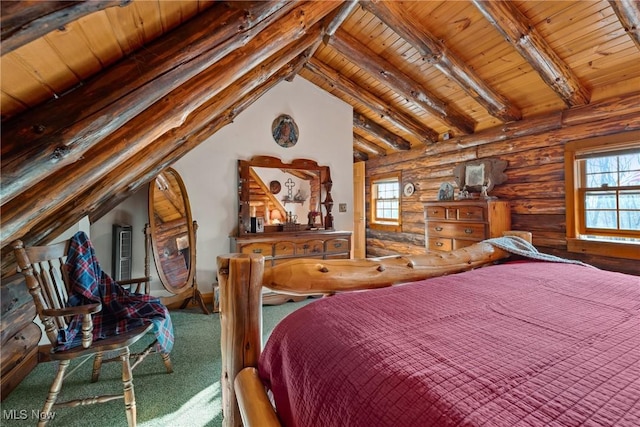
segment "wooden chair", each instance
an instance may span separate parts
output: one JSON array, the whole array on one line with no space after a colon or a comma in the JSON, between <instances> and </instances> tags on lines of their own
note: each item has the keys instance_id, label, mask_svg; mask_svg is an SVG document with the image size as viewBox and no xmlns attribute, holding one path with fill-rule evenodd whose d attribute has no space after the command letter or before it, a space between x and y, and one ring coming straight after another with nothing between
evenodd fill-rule
<instances>
[{"instance_id":1,"label":"wooden chair","mask_svg":"<svg viewBox=\"0 0 640 427\"><path fill-rule=\"evenodd\" d=\"M152 328L151 322L125 333L93 341L92 314L100 312L102 308L100 303L67 307L69 282L64 265L70 244L69 240L46 246L25 247L20 239L13 243L17 265L24 276L30 293L33 297L38 315L44 326L46 334L52 346L49 358L59 361L58 371L54 379L42 410L43 415L38 425L45 426L47 422L46 414L59 407L74 406L108 402L120 398L124 399L126 415L129 426L136 426L136 404L132 379L132 371L149 354L155 351L156 339L140 353L132 354L128 348L145 336ZM98 380L102 363L121 360L122 370L123 394L96 396L56 403L64 380L94 355L91 383ZM57 350L59 330L65 330L70 320L77 315L82 315L82 345L66 350ZM148 292L148 277L122 282L133 291L144 289ZM173 372L171 361L168 354L161 353L167 372ZM82 357L82 362L66 374L71 361ZM107 354L118 354L114 357L103 357ZM134 359L132 364L129 359Z\"/></svg>"}]
</instances>

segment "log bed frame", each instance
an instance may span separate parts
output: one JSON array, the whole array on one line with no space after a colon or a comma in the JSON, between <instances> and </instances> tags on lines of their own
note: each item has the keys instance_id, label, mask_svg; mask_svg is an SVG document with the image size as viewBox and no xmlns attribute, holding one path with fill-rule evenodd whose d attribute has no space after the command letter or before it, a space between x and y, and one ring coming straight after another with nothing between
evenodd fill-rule
<instances>
[{"instance_id":1,"label":"log bed frame","mask_svg":"<svg viewBox=\"0 0 640 427\"><path fill-rule=\"evenodd\" d=\"M255 254L232 254L222 255L217 258L217 272L220 289L220 303L222 371L221 386L222 390L223 426L280 426L278 418L268 398L256 368L262 347L262 285L278 292L293 295L330 295L339 292L379 288L474 269L508 257L510 253L485 242L480 242L471 246L449 252L428 252L422 255L400 256L360 259L334 259L330 260L298 259L265 269L263 256ZM510 231L504 235L516 235L531 242L531 233Z\"/></svg>"}]
</instances>

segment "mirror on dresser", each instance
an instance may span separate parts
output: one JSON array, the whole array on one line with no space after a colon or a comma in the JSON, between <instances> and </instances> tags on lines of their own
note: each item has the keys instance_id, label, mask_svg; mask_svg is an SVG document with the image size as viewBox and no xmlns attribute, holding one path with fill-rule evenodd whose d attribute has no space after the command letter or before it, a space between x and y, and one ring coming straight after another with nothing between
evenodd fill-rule
<instances>
[{"instance_id":1,"label":"mirror on dresser","mask_svg":"<svg viewBox=\"0 0 640 427\"><path fill-rule=\"evenodd\" d=\"M314 161L306 159L296 159L287 164L277 158L268 156L258 156L248 160L238 160L238 198L239 202L238 217L238 235L260 232L332 230L333 226L330 170L328 166L320 166Z\"/></svg>"},{"instance_id":2,"label":"mirror on dresser","mask_svg":"<svg viewBox=\"0 0 640 427\"><path fill-rule=\"evenodd\" d=\"M230 248L232 253L263 254L266 268L297 258L336 259L334 258L351 258L351 231L338 231L333 229L333 225L331 188L332 184L329 166L319 166L314 160L298 159L286 163L274 157L260 156L250 160L238 160L238 223L236 232L231 236ZM277 294L266 289L263 295L263 304L275 304L306 298Z\"/></svg>"}]
</instances>

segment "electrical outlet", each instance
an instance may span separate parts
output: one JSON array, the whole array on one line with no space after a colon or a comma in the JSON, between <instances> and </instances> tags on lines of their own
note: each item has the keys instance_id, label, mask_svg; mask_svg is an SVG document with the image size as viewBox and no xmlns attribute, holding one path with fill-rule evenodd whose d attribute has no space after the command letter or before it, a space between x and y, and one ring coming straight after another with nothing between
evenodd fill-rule
<instances>
[{"instance_id":1,"label":"electrical outlet","mask_svg":"<svg viewBox=\"0 0 640 427\"><path fill-rule=\"evenodd\" d=\"M339 206L339 212L346 212L347 210L347 204L345 203L340 203Z\"/></svg>"}]
</instances>

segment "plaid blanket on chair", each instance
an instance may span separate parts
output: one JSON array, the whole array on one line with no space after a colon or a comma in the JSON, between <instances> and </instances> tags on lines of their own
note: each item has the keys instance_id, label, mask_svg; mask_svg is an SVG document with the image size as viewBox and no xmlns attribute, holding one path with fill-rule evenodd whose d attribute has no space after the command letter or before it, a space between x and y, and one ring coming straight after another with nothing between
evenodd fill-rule
<instances>
[{"instance_id":1,"label":"plaid blanket on chair","mask_svg":"<svg viewBox=\"0 0 640 427\"><path fill-rule=\"evenodd\" d=\"M170 353L174 340L172 323L167 309L158 298L145 294L132 293L123 288L108 275L102 271L95 254L93 247L85 232L77 232L71 239L65 267L69 276L69 305L73 306L98 302L102 302L102 310L93 315L93 341L122 333L152 321L154 333L158 340L158 349L164 353ZM81 316L76 316L65 331L61 331L56 350L65 350L81 344Z\"/></svg>"}]
</instances>

